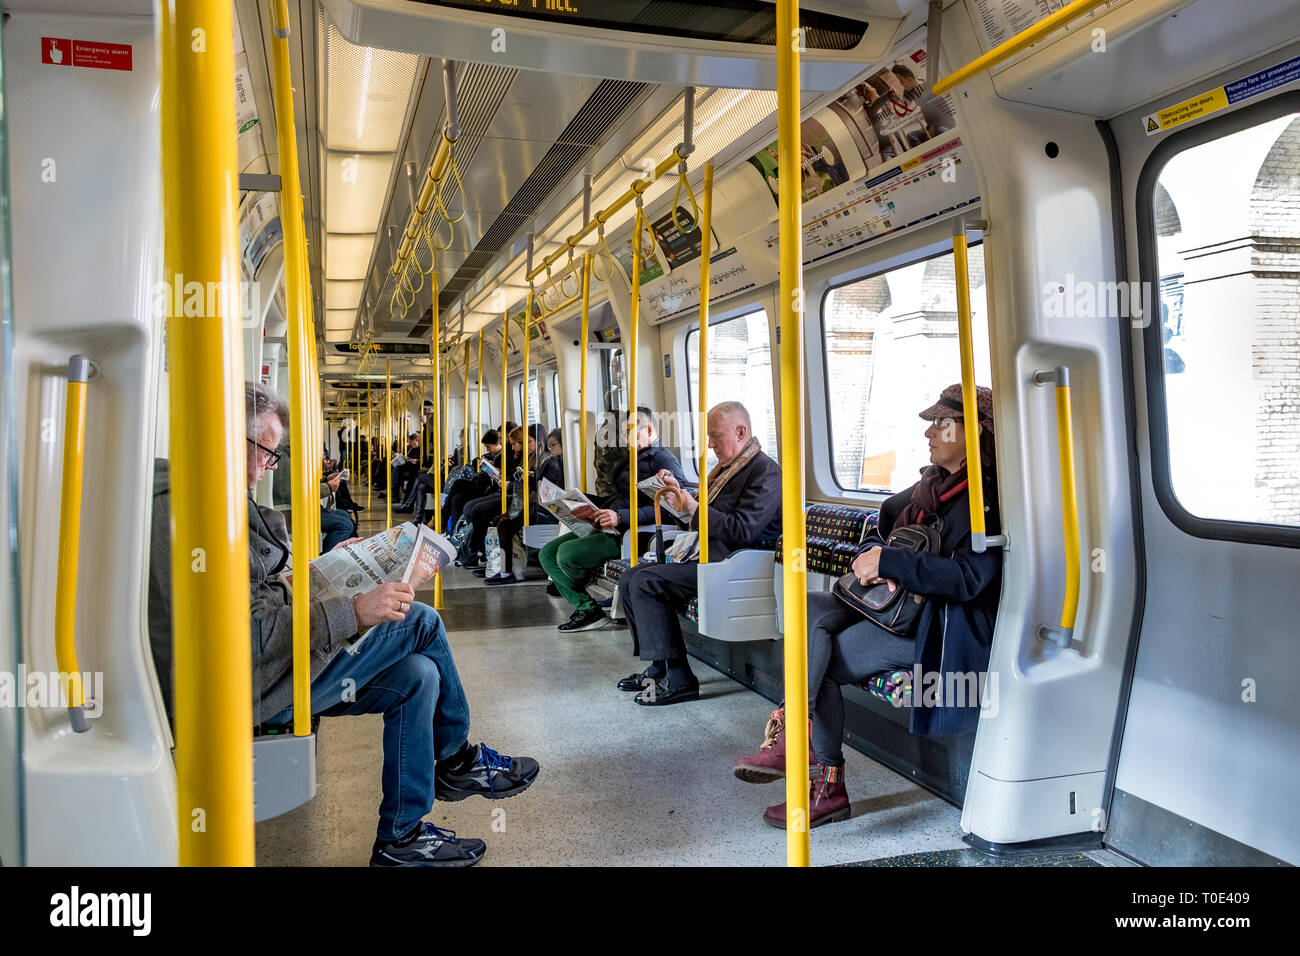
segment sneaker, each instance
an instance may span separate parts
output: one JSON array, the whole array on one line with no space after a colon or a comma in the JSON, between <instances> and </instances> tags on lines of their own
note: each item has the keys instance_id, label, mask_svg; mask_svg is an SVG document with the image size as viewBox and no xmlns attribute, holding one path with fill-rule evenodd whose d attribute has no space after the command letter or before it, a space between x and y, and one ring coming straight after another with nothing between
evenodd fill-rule
<instances>
[{"instance_id":1,"label":"sneaker","mask_svg":"<svg viewBox=\"0 0 1300 956\"><path fill-rule=\"evenodd\" d=\"M383 844L376 843L369 863L370 867L465 867L475 865L483 858L486 847L484 841L468 838L458 839L454 831L444 830L429 822L423 822L419 836L404 844L395 842Z\"/></svg>"},{"instance_id":2,"label":"sneaker","mask_svg":"<svg viewBox=\"0 0 1300 956\"><path fill-rule=\"evenodd\" d=\"M492 799L505 799L523 792L533 783L539 771L539 764L535 759L527 757L511 757L498 753L480 742L477 746L474 760L468 767L456 772L447 772L440 764L435 771L435 800L458 801L477 794Z\"/></svg>"},{"instance_id":3,"label":"sneaker","mask_svg":"<svg viewBox=\"0 0 1300 956\"><path fill-rule=\"evenodd\" d=\"M608 619L603 610L598 607L594 607L587 611L578 610L573 613L568 621L558 626L558 630L565 632L581 631L599 628L604 626L608 623Z\"/></svg>"}]
</instances>

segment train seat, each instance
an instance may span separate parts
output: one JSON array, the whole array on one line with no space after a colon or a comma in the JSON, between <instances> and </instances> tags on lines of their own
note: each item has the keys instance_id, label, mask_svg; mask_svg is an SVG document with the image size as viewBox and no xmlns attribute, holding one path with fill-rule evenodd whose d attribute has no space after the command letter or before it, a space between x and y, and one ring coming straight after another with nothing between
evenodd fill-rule
<instances>
[{"instance_id":1,"label":"train seat","mask_svg":"<svg viewBox=\"0 0 1300 956\"><path fill-rule=\"evenodd\" d=\"M858 686L880 700L898 707L907 707L911 705L913 674L912 670L897 670L873 675Z\"/></svg>"},{"instance_id":2,"label":"train seat","mask_svg":"<svg viewBox=\"0 0 1300 956\"><path fill-rule=\"evenodd\" d=\"M540 524L532 524L524 528L522 536L523 542L527 547L539 550L562 533L563 527L557 523L544 523Z\"/></svg>"},{"instance_id":3,"label":"train seat","mask_svg":"<svg viewBox=\"0 0 1300 956\"><path fill-rule=\"evenodd\" d=\"M806 505L806 567L809 577L809 587L815 590L828 590L835 579L848 572L857 549L870 530L877 526L879 511L852 506L816 503ZM779 539L776 550L776 566L774 570L774 584L777 608L777 629L783 632L783 575L781 570L783 541Z\"/></svg>"}]
</instances>

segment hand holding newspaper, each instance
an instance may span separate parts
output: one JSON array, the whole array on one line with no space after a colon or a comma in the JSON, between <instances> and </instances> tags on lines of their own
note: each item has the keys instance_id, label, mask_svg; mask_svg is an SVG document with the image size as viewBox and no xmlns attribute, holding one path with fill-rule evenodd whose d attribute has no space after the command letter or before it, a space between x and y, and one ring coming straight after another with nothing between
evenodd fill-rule
<instances>
[{"instance_id":1,"label":"hand holding newspaper","mask_svg":"<svg viewBox=\"0 0 1300 956\"><path fill-rule=\"evenodd\" d=\"M418 589L442 568L449 566L456 556L456 548L444 537L425 525L406 522L367 539L335 548L309 563L312 597L339 596L353 598L385 583L394 582L407 583Z\"/></svg>"},{"instance_id":2,"label":"hand holding newspaper","mask_svg":"<svg viewBox=\"0 0 1300 956\"><path fill-rule=\"evenodd\" d=\"M567 530L580 537L585 537L598 530L594 520L596 512L600 510L583 494L576 490L565 490L544 478L538 488L538 502L550 512Z\"/></svg>"},{"instance_id":3,"label":"hand holding newspaper","mask_svg":"<svg viewBox=\"0 0 1300 956\"><path fill-rule=\"evenodd\" d=\"M678 499L675 495L667 494L660 499L661 508L671 514L680 521L689 525L692 519L689 513L676 507ZM641 493L651 498L667 485L657 474L638 483L637 487ZM682 489L682 495L690 495L689 491Z\"/></svg>"}]
</instances>

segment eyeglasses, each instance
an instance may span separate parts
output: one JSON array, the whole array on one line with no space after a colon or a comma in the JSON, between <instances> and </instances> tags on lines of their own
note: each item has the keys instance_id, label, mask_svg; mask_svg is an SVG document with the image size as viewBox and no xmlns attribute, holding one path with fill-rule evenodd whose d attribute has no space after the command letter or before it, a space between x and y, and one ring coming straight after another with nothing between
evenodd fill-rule
<instances>
[{"instance_id":1,"label":"eyeglasses","mask_svg":"<svg viewBox=\"0 0 1300 956\"><path fill-rule=\"evenodd\" d=\"M246 439L258 449L263 452L266 457L265 467L270 468L275 468L282 455L276 451L269 449L250 438Z\"/></svg>"}]
</instances>

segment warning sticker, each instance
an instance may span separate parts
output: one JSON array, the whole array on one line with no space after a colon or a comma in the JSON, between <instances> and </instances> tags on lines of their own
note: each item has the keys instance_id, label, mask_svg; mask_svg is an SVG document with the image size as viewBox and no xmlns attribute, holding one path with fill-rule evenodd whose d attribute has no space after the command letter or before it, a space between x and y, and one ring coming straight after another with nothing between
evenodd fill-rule
<instances>
[{"instance_id":1,"label":"warning sticker","mask_svg":"<svg viewBox=\"0 0 1300 956\"><path fill-rule=\"evenodd\" d=\"M1226 107L1279 88L1300 79L1300 56L1256 73L1143 117L1143 127L1148 136L1159 134L1191 121L1202 118Z\"/></svg>"},{"instance_id":2,"label":"warning sticker","mask_svg":"<svg viewBox=\"0 0 1300 956\"><path fill-rule=\"evenodd\" d=\"M128 44L73 40L64 38L41 37L41 61L46 64L126 71L132 71L132 46Z\"/></svg>"}]
</instances>

